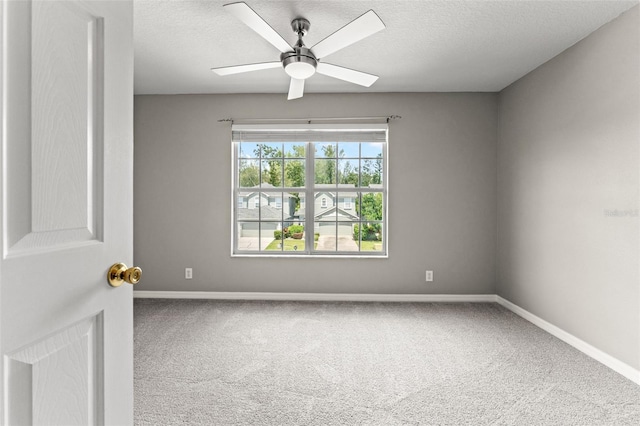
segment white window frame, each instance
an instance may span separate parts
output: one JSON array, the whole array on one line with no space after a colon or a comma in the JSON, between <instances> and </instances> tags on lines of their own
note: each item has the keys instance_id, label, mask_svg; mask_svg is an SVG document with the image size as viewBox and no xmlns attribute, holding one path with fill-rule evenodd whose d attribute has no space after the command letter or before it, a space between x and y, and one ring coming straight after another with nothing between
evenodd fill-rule
<instances>
[{"instance_id":1,"label":"white window frame","mask_svg":"<svg viewBox=\"0 0 640 426\"><path fill-rule=\"evenodd\" d=\"M263 192L267 194L284 194L292 192L305 193L300 205L305 207L304 220L305 231L304 236L305 248L304 252L275 251L243 251L238 249L239 224L246 219L239 220L237 214L237 206L232 202L231 257L296 257L315 258L328 257L351 258L387 258L389 250L388 245L389 209L388 204L388 151L389 147L388 134L388 128L387 124L339 125L301 125L297 124L279 125L237 125L233 124L232 131L295 132L303 132L307 130L318 131L338 132L345 131L354 133L371 131L384 134L384 140L362 139L360 143L382 143L382 181L380 187L361 187L349 188L349 192L355 192L359 194L372 193L381 193L383 197L382 218L379 222L382 226L382 238L380 251L322 251L314 249L314 236L318 222L314 222L315 215L314 203L307 203L306 200L313 200L318 192L325 192L326 188L316 188L314 183L315 175L314 167L316 158L313 140L309 141L304 138L296 139L296 143L302 143L306 144L305 171L305 180L306 186L302 188L272 187L258 190L258 200ZM239 142L232 139L232 184L231 192L234 197L239 193L248 189L239 187ZM363 218L356 222L362 226L371 222L378 223L378 221L368 220ZM336 238L339 234L340 221L336 221ZM258 219L256 223L273 222L268 219ZM360 151L358 161L371 158L362 156ZM351 209L353 209L353 197L349 197ZM267 140L263 142L281 142L277 139ZM347 142L337 138L338 144ZM258 161L259 167L262 168L262 161ZM341 188L337 187L335 192L339 192Z\"/></svg>"}]
</instances>

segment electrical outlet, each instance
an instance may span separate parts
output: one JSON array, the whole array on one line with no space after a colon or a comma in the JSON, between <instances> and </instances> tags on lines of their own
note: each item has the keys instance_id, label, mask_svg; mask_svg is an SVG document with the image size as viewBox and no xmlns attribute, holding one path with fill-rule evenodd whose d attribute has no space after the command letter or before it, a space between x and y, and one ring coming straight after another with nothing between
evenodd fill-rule
<instances>
[{"instance_id":1,"label":"electrical outlet","mask_svg":"<svg viewBox=\"0 0 640 426\"><path fill-rule=\"evenodd\" d=\"M192 268L185 268L185 279L192 279L193 275L193 271Z\"/></svg>"},{"instance_id":2,"label":"electrical outlet","mask_svg":"<svg viewBox=\"0 0 640 426\"><path fill-rule=\"evenodd\" d=\"M433 271L427 270L426 273L426 282L433 282Z\"/></svg>"}]
</instances>

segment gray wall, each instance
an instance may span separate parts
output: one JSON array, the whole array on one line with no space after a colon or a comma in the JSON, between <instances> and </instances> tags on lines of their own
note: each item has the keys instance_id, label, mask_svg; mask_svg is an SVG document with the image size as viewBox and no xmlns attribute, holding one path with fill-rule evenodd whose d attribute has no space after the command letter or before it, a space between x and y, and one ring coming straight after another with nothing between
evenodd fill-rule
<instances>
[{"instance_id":1,"label":"gray wall","mask_svg":"<svg viewBox=\"0 0 640 426\"><path fill-rule=\"evenodd\" d=\"M144 281L137 285L137 290L399 293L495 294L496 167L497 94L308 94L301 100L287 101L284 86L282 93L258 95L210 95L136 96L135 101L135 223L134 246L136 263L144 269ZM326 259L230 258L231 220L231 163L230 124L216 122L220 118L309 117L364 116L398 114L404 118L390 124L389 163L389 259ZM425 269L434 269L435 283L425 283ZM193 280L184 280L184 267L194 267Z\"/></svg>"},{"instance_id":2,"label":"gray wall","mask_svg":"<svg viewBox=\"0 0 640 426\"><path fill-rule=\"evenodd\" d=\"M498 155L498 243L497 292L501 296L636 368L640 368L639 243L639 155L640 79L639 8L635 7L501 92ZM612 216L616 209L623 216Z\"/></svg>"}]
</instances>

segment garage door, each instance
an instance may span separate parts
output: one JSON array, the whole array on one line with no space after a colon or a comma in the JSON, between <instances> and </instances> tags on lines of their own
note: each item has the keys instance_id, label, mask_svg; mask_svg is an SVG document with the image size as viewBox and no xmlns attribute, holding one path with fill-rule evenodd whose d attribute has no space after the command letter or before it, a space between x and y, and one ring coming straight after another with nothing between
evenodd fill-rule
<instances>
[{"instance_id":1,"label":"garage door","mask_svg":"<svg viewBox=\"0 0 640 426\"><path fill-rule=\"evenodd\" d=\"M338 234L340 235L344 235L348 236L352 235L352 224L350 223L347 224L343 223L338 223Z\"/></svg>"},{"instance_id":2,"label":"garage door","mask_svg":"<svg viewBox=\"0 0 640 426\"><path fill-rule=\"evenodd\" d=\"M240 230L239 235L242 237L250 237L259 238L259 223L255 222L246 222L239 224ZM278 227L278 223L262 223L262 238L269 238L273 237L273 233Z\"/></svg>"},{"instance_id":3,"label":"garage door","mask_svg":"<svg viewBox=\"0 0 640 426\"><path fill-rule=\"evenodd\" d=\"M257 223L242 223L240 226L240 236L243 237L255 237L255 238L259 237L259 224Z\"/></svg>"},{"instance_id":4,"label":"garage door","mask_svg":"<svg viewBox=\"0 0 640 426\"><path fill-rule=\"evenodd\" d=\"M322 235L328 235L335 236L336 230L336 222L320 222L318 227L318 231ZM352 235L352 223L338 223L338 235L344 236L348 236Z\"/></svg>"}]
</instances>

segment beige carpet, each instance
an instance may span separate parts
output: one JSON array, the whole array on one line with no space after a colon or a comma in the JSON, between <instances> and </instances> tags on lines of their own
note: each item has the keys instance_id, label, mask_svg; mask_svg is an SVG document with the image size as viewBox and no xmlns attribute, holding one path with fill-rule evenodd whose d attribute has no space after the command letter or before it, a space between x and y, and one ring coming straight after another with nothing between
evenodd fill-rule
<instances>
[{"instance_id":1,"label":"beige carpet","mask_svg":"<svg viewBox=\"0 0 640 426\"><path fill-rule=\"evenodd\" d=\"M251 302L135 300L135 421L137 425L630 425L640 425L640 387L498 305L486 304Z\"/></svg>"}]
</instances>

